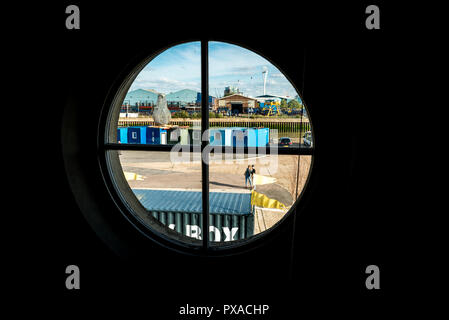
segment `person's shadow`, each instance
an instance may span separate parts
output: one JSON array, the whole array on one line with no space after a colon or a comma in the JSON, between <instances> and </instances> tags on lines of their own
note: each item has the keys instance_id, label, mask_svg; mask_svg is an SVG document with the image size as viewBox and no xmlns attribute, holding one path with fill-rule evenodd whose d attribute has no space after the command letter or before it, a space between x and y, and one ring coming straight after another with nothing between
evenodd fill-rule
<instances>
[{"instance_id":1,"label":"person's shadow","mask_svg":"<svg viewBox=\"0 0 449 320\"><path fill-rule=\"evenodd\" d=\"M210 185L211 184L219 186L225 186L229 187L238 188L246 189L243 185L243 187L240 185L236 185L221 183L220 182L210 181Z\"/></svg>"}]
</instances>

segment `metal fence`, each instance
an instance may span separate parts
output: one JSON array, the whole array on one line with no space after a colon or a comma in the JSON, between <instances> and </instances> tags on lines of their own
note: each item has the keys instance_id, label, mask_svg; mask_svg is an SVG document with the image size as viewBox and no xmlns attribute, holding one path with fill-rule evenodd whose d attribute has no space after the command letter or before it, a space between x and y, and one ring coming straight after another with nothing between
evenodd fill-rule
<instances>
[{"instance_id":1,"label":"metal fence","mask_svg":"<svg viewBox=\"0 0 449 320\"><path fill-rule=\"evenodd\" d=\"M243 119L234 120L232 119L209 119L210 128L225 127L261 127L278 130L278 134L289 133L303 133L311 130L310 122L306 119L296 121L292 119L278 120L249 119L246 121ZM133 119L119 120L118 125L119 127L138 126L151 126L155 125L154 120L133 118ZM172 125L180 126L197 127L201 126L201 120L191 120L175 119L169 122Z\"/></svg>"}]
</instances>

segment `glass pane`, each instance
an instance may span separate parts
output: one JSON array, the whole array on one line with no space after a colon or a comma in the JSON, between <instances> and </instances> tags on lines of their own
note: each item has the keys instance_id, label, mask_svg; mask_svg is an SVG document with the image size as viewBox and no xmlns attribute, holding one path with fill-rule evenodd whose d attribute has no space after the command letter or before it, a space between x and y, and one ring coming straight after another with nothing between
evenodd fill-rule
<instances>
[{"instance_id":1,"label":"glass pane","mask_svg":"<svg viewBox=\"0 0 449 320\"><path fill-rule=\"evenodd\" d=\"M245 239L269 229L282 219L301 193L310 170L311 156L278 156L277 148L272 149L269 155L265 147L298 148L311 141L311 127L305 107L297 91L282 73L266 59L251 51L235 45L219 42L209 42L209 91L216 96L210 116L209 140L211 148L216 148L209 161L210 215L209 240L216 245L231 241ZM228 148L223 155L216 150L221 146L230 147L259 147L255 154L244 154L243 150Z\"/></svg>"},{"instance_id":2,"label":"glass pane","mask_svg":"<svg viewBox=\"0 0 449 320\"><path fill-rule=\"evenodd\" d=\"M116 153L121 167L115 173L116 181L122 182L117 184L130 205L135 209L136 214L145 225L175 239L195 244L202 245L202 240L201 165L200 153L141 151L110 151L110 153Z\"/></svg>"},{"instance_id":3,"label":"glass pane","mask_svg":"<svg viewBox=\"0 0 449 320\"><path fill-rule=\"evenodd\" d=\"M249 238L254 235L269 229L282 219L302 192L308 177L311 165L311 156L262 154L224 154L211 156L209 167L210 176L209 180L210 196L210 241L219 242L224 242Z\"/></svg>"},{"instance_id":4,"label":"glass pane","mask_svg":"<svg viewBox=\"0 0 449 320\"><path fill-rule=\"evenodd\" d=\"M277 157L277 166L261 159L259 174L257 174L258 161L255 159L256 174L253 180L253 187L252 201L254 212L254 234L266 231L282 219L289 209L300 195L304 187L310 172L312 156L281 155ZM277 169L272 170L273 166Z\"/></svg>"},{"instance_id":5,"label":"glass pane","mask_svg":"<svg viewBox=\"0 0 449 320\"><path fill-rule=\"evenodd\" d=\"M311 131L311 125L308 113L304 103L298 92L280 70L263 57L249 50L236 45L220 42L209 42L209 91L212 95L213 105L210 115L210 127L231 128L262 128L268 131L266 135L271 146L295 148L302 147L310 147L313 143L311 139L304 139L304 134ZM255 146L255 142L250 139L247 146ZM277 130L277 136L275 136L274 130ZM257 146L266 141L262 140Z\"/></svg>"},{"instance_id":6,"label":"glass pane","mask_svg":"<svg viewBox=\"0 0 449 320\"><path fill-rule=\"evenodd\" d=\"M134 144L167 145L180 144L184 145L195 144L200 145L199 135L197 132L201 126L201 59L200 42L190 42L171 47L153 58L138 74L121 100L111 119L117 126L111 126L108 143Z\"/></svg>"},{"instance_id":7,"label":"glass pane","mask_svg":"<svg viewBox=\"0 0 449 320\"><path fill-rule=\"evenodd\" d=\"M126 92L118 93L117 105L111 111L109 131L107 142L125 144L164 145L170 146L166 152L146 151L108 151L109 164L119 192L140 221L149 228L172 238L195 245L202 245L201 168L201 42L188 42L167 49L149 60L136 75ZM193 145L194 153L184 147Z\"/></svg>"}]
</instances>

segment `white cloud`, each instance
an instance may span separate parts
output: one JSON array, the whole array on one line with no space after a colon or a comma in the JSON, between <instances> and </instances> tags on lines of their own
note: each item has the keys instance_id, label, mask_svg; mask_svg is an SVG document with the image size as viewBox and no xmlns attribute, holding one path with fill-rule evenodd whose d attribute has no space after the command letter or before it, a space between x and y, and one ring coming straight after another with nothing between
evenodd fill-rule
<instances>
[{"instance_id":1,"label":"white cloud","mask_svg":"<svg viewBox=\"0 0 449 320\"><path fill-rule=\"evenodd\" d=\"M237 86L246 94L255 96L263 94L263 82L262 71L265 66L268 70L267 92L271 94L295 96L296 92L290 83L278 69L261 56L253 52L234 45L212 42L209 51L209 90L211 95L223 95L223 91L226 86ZM136 78L130 89L153 89L160 92L167 93L184 89L201 90L201 77L200 46L198 42L173 47L163 52L147 65Z\"/></svg>"}]
</instances>

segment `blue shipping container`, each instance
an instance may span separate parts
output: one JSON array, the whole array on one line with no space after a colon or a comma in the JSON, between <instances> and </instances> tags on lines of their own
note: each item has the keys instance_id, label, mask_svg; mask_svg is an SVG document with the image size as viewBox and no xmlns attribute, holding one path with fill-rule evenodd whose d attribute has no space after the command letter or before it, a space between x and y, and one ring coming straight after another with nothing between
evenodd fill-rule
<instances>
[{"instance_id":1,"label":"blue shipping container","mask_svg":"<svg viewBox=\"0 0 449 320\"><path fill-rule=\"evenodd\" d=\"M232 132L232 146L237 147L257 147L257 129L251 128L242 128L238 129L234 129Z\"/></svg>"},{"instance_id":2,"label":"blue shipping container","mask_svg":"<svg viewBox=\"0 0 449 320\"><path fill-rule=\"evenodd\" d=\"M146 144L167 144L167 129L158 127L146 127Z\"/></svg>"},{"instance_id":3,"label":"blue shipping container","mask_svg":"<svg viewBox=\"0 0 449 320\"><path fill-rule=\"evenodd\" d=\"M144 207L148 210L148 214L169 228L187 236L199 239L205 234L209 234L209 241L222 242L248 238L254 234L254 213L251 204L251 193L245 193L210 192L209 197L210 227L203 229L202 220L202 192L165 190L133 189L134 193Z\"/></svg>"},{"instance_id":4,"label":"blue shipping container","mask_svg":"<svg viewBox=\"0 0 449 320\"><path fill-rule=\"evenodd\" d=\"M254 128L248 128L247 131L247 135L246 146L249 147L256 147L258 146L257 141L257 134L258 130Z\"/></svg>"},{"instance_id":5,"label":"blue shipping container","mask_svg":"<svg viewBox=\"0 0 449 320\"><path fill-rule=\"evenodd\" d=\"M210 138L210 145L217 146L232 146L232 129L230 128L220 128L218 129L211 129L209 130Z\"/></svg>"},{"instance_id":6,"label":"blue shipping container","mask_svg":"<svg viewBox=\"0 0 449 320\"><path fill-rule=\"evenodd\" d=\"M146 127L128 127L127 133L128 143L133 144L146 144L146 136L145 131L146 133Z\"/></svg>"},{"instance_id":7,"label":"blue shipping container","mask_svg":"<svg viewBox=\"0 0 449 320\"><path fill-rule=\"evenodd\" d=\"M128 143L127 131L127 127L117 128L117 142L120 143Z\"/></svg>"},{"instance_id":8,"label":"blue shipping container","mask_svg":"<svg viewBox=\"0 0 449 320\"><path fill-rule=\"evenodd\" d=\"M268 146L269 144L269 128L257 128L257 146L259 147Z\"/></svg>"}]
</instances>

